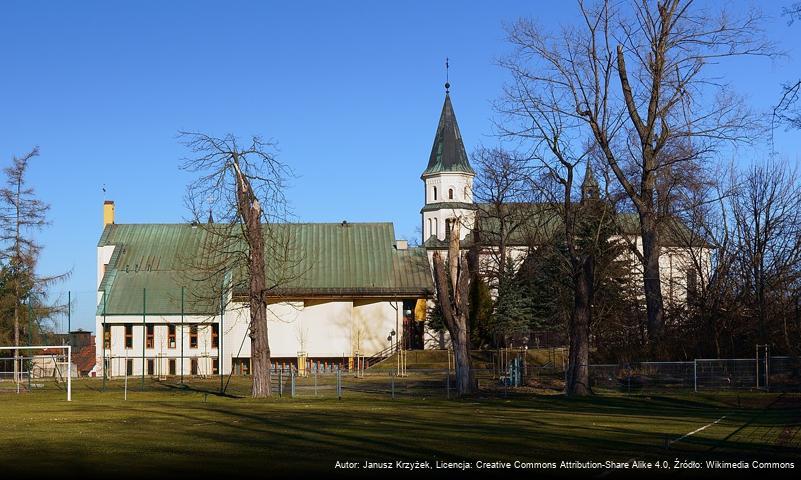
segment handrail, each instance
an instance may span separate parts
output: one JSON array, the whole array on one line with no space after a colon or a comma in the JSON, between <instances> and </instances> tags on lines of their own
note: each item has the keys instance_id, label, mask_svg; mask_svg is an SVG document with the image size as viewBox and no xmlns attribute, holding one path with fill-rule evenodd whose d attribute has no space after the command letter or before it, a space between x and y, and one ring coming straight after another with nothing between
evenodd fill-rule
<instances>
[{"instance_id":1,"label":"handrail","mask_svg":"<svg viewBox=\"0 0 801 480\"><path fill-rule=\"evenodd\" d=\"M371 368L373 361L378 360L379 362L391 356L395 349L395 346L390 346L370 356L365 358L365 360L367 367L365 368Z\"/></svg>"}]
</instances>

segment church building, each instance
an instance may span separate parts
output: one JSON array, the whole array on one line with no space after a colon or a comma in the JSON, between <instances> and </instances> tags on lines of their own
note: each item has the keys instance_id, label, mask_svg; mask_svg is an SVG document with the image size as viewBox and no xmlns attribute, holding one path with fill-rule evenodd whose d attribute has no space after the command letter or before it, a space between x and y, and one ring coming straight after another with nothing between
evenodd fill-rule
<instances>
[{"instance_id":1,"label":"church building","mask_svg":"<svg viewBox=\"0 0 801 480\"><path fill-rule=\"evenodd\" d=\"M434 251L447 249L447 239L455 222L460 222L459 236L465 249L477 240L491 250L493 225L473 199L473 181L476 175L469 162L446 83L446 93L430 156L421 177L424 187L421 215L422 247L409 247L406 240L396 238L393 223L302 223L281 225L299 259L293 277L276 291L268 309L268 333L273 364L278 367L332 369L338 366L351 368L360 357L374 364L398 348L415 349L441 346L440 342L427 342L425 329L426 307L435 293L429 260ZM104 202L104 227L97 246L97 285L96 338L97 366L111 377L142 374L155 376L248 374L250 366L249 314L245 292L229 291L214 298L214 282L189 281L187 259L202 255L208 229L198 224L130 224L116 223L114 202ZM511 237L505 246L518 258L525 255L531 240L520 235ZM588 168L583 187L585 194L598 195L598 186ZM672 255L666 278L674 277ZM636 236L636 221L627 235Z\"/></svg>"}]
</instances>

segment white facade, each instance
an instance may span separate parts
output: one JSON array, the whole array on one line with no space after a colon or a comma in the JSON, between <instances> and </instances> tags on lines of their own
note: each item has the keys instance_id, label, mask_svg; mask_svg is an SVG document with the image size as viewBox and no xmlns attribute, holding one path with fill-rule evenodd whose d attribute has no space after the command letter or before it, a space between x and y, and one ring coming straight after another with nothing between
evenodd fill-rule
<instances>
[{"instance_id":1,"label":"white facade","mask_svg":"<svg viewBox=\"0 0 801 480\"><path fill-rule=\"evenodd\" d=\"M460 203L473 204L473 179L474 175L465 173L452 172L429 175L424 180L425 189L424 194L425 204L428 208L423 211L422 218L423 224L422 228L424 241L433 235L439 240L445 240L447 236L447 222L459 221L461 225L460 234L460 239L464 239L473 227L476 213L470 209L452 207L452 203ZM432 208L438 204L443 204L441 209Z\"/></svg>"},{"instance_id":2,"label":"white facade","mask_svg":"<svg viewBox=\"0 0 801 480\"><path fill-rule=\"evenodd\" d=\"M141 375L144 369L146 375L194 375L205 376L219 374L218 357L221 361L223 375L231 372L235 358L248 359L250 355L250 340L248 336L249 310L245 304L233 303L228 306L222 317L192 316L144 316L97 316L97 364L102 365L105 358L109 376ZM310 362L346 362L357 355L370 356L388 348L391 342L386 340L392 331L398 332L402 322L402 301L383 299L321 299L271 304L268 309L268 332L272 357L277 364L293 364L300 354L305 354ZM148 328L152 328L153 336L152 343L146 341ZM104 340L104 325L110 333L110 344ZM170 326L175 327L175 339L170 336ZM126 325L129 334L126 339Z\"/></svg>"}]
</instances>

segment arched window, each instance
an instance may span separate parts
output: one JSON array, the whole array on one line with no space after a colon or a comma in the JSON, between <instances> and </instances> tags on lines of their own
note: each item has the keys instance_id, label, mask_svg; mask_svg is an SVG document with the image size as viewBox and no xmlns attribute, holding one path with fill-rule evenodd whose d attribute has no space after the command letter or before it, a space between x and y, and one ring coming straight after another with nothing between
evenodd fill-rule
<instances>
[{"instance_id":1,"label":"arched window","mask_svg":"<svg viewBox=\"0 0 801 480\"><path fill-rule=\"evenodd\" d=\"M436 218L434 218L434 235L438 237L438 219Z\"/></svg>"},{"instance_id":2,"label":"arched window","mask_svg":"<svg viewBox=\"0 0 801 480\"><path fill-rule=\"evenodd\" d=\"M433 200L437 201L437 190L436 186L434 187L433 188Z\"/></svg>"},{"instance_id":3,"label":"arched window","mask_svg":"<svg viewBox=\"0 0 801 480\"><path fill-rule=\"evenodd\" d=\"M428 220L428 227L427 231L428 235L427 234L426 238L430 237L433 233L432 226L432 220L430 217Z\"/></svg>"},{"instance_id":4,"label":"arched window","mask_svg":"<svg viewBox=\"0 0 801 480\"><path fill-rule=\"evenodd\" d=\"M450 236L452 223L453 219L446 219L445 224L445 234L447 240Z\"/></svg>"},{"instance_id":5,"label":"arched window","mask_svg":"<svg viewBox=\"0 0 801 480\"><path fill-rule=\"evenodd\" d=\"M454 196L453 191L453 189L449 189L448 193L449 199L449 200L453 200Z\"/></svg>"}]
</instances>

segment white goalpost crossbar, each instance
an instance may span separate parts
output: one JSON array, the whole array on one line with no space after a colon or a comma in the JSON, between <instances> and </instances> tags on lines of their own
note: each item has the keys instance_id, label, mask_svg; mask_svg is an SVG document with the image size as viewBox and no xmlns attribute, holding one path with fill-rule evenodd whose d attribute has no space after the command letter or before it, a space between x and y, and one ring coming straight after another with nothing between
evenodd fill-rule
<instances>
[{"instance_id":1,"label":"white goalpost crossbar","mask_svg":"<svg viewBox=\"0 0 801 480\"><path fill-rule=\"evenodd\" d=\"M67 401L71 401L71 374L72 370L71 353L71 346L67 345L46 345L44 346L0 346L0 351L4 351L8 350L12 351L16 350L20 351L25 350L40 350L55 349L66 350L67 364L66 371ZM26 358L18 354L18 356L7 358L16 362ZM15 381L19 381L18 377Z\"/></svg>"}]
</instances>

